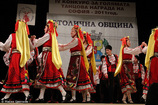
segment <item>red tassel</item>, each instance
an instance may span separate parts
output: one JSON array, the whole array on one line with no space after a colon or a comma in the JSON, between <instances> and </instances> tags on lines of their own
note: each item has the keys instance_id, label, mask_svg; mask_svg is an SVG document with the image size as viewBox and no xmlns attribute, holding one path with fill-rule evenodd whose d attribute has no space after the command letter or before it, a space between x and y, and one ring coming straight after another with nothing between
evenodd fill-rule
<instances>
[{"instance_id":1,"label":"red tassel","mask_svg":"<svg viewBox=\"0 0 158 105\"><path fill-rule=\"evenodd\" d=\"M19 23L19 21L18 19L15 25L15 33L17 31Z\"/></svg>"},{"instance_id":2,"label":"red tassel","mask_svg":"<svg viewBox=\"0 0 158 105\"><path fill-rule=\"evenodd\" d=\"M58 37L58 34L56 29L55 27L56 36Z\"/></svg>"},{"instance_id":3,"label":"red tassel","mask_svg":"<svg viewBox=\"0 0 158 105\"><path fill-rule=\"evenodd\" d=\"M154 40L156 40L158 36L158 30L156 29L154 37Z\"/></svg>"},{"instance_id":4,"label":"red tassel","mask_svg":"<svg viewBox=\"0 0 158 105\"><path fill-rule=\"evenodd\" d=\"M92 44L93 46L93 42L90 36L92 34L88 34L88 31L86 36L87 38L88 44Z\"/></svg>"},{"instance_id":5,"label":"red tassel","mask_svg":"<svg viewBox=\"0 0 158 105\"><path fill-rule=\"evenodd\" d=\"M127 45L127 39L130 39L127 37L122 38L120 41L122 41L122 45L125 46L123 45Z\"/></svg>"},{"instance_id":6,"label":"red tassel","mask_svg":"<svg viewBox=\"0 0 158 105\"><path fill-rule=\"evenodd\" d=\"M79 29L79 34L82 41L83 41L83 35L81 29Z\"/></svg>"},{"instance_id":7,"label":"red tassel","mask_svg":"<svg viewBox=\"0 0 158 105\"><path fill-rule=\"evenodd\" d=\"M27 34L30 35L29 28L27 24L26 25Z\"/></svg>"},{"instance_id":8,"label":"red tassel","mask_svg":"<svg viewBox=\"0 0 158 105\"><path fill-rule=\"evenodd\" d=\"M49 27L49 29L50 33L54 33L54 26L52 22L50 21L48 21Z\"/></svg>"}]
</instances>

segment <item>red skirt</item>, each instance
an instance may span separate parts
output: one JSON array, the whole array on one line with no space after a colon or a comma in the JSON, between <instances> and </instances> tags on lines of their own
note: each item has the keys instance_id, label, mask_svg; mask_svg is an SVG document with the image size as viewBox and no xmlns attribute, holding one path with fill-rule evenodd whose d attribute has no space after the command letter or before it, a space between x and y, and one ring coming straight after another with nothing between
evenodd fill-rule
<instances>
[{"instance_id":1,"label":"red skirt","mask_svg":"<svg viewBox=\"0 0 158 105\"><path fill-rule=\"evenodd\" d=\"M123 63L122 66L120 75L121 79L121 82L120 82L122 93L124 93L128 91L131 91L131 93L134 93L138 90L136 88L134 75L133 70L133 64L131 63Z\"/></svg>"},{"instance_id":2,"label":"red skirt","mask_svg":"<svg viewBox=\"0 0 158 105\"><path fill-rule=\"evenodd\" d=\"M157 57L153 57L151 60L150 67L149 80L149 85L151 85L153 83L158 83L158 58Z\"/></svg>"},{"instance_id":3,"label":"red skirt","mask_svg":"<svg viewBox=\"0 0 158 105\"><path fill-rule=\"evenodd\" d=\"M58 70L55 66L52 61L52 56L51 52L45 52L47 51L43 52L42 56L44 65L43 70L44 68L43 73L39 79L36 85L38 86L36 87L41 86L46 86L48 88L56 88L61 85L62 81L62 76L61 71Z\"/></svg>"},{"instance_id":4,"label":"red skirt","mask_svg":"<svg viewBox=\"0 0 158 105\"><path fill-rule=\"evenodd\" d=\"M69 85L68 87L74 90L80 91L88 89L91 89L91 85L90 78L87 72L85 65L84 60L82 56L78 55L79 56L71 56L68 70L67 74L66 79Z\"/></svg>"},{"instance_id":5,"label":"red skirt","mask_svg":"<svg viewBox=\"0 0 158 105\"><path fill-rule=\"evenodd\" d=\"M23 66L23 68L19 68L21 67L19 66L21 54L19 53L13 53L11 56L9 67L7 77L5 84L4 84L2 89L1 92L8 93L15 93L20 92L25 90L29 90L29 84L30 86L28 75L27 69L26 71Z\"/></svg>"}]
</instances>

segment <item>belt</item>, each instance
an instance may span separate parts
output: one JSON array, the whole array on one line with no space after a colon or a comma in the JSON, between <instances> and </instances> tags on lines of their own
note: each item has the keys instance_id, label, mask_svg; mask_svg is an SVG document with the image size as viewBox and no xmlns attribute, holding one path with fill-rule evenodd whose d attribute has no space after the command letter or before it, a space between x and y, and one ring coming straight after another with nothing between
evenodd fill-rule
<instances>
[{"instance_id":1,"label":"belt","mask_svg":"<svg viewBox=\"0 0 158 105\"><path fill-rule=\"evenodd\" d=\"M47 51L51 52L51 47L44 47L43 46L42 51Z\"/></svg>"},{"instance_id":2,"label":"belt","mask_svg":"<svg viewBox=\"0 0 158 105\"><path fill-rule=\"evenodd\" d=\"M132 60L123 60L123 63L132 63Z\"/></svg>"},{"instance_id":3,"label":"belt","mask_svg":"<svg viewBox=\"0 0 158 105\"><path fill-rule=\"evenodd\" d=\"M16 49L12 49L12 53L21 53Z\"/></svg>"},{"instance_id":4,"label":"belt","mask_svg":"<svg viewBox=\"0 0 158 105\"><path fill-rule=\"evenodd\" d=\"M88 61L90 61L90 58L87 58Z\"/></svg>"},{"instance_id":5,"label":"belt","mask_svg":"<svg viewBox=\"0 0 158 105\"><path fill-rule=\"evenodd\" d=\"M74 56L81 55L81 51L74 51L76 52L71 52L71 56Z\"/></svg>"}]
</instances>

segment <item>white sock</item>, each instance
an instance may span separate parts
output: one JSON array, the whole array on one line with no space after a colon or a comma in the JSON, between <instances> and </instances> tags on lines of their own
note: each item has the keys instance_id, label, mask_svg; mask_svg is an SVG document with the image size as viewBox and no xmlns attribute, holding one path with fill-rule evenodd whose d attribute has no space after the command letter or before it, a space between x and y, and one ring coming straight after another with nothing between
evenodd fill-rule
<instances>
[{"instance_id":1,"label":"white sock","mask_svg":"<svg viewBox=\"0 0 158 105\"><path fill-rule=\"evenodd\" d=\"M132 101L131 94L130 90L129 92L128 90L127 93L128 101Z\"/></svg>"},{"instance_id":2,"label":"white sock","mask_svg":"<svg viewBox=\"0 0 158 105\"><path fill-rule=\"evenodd\" d=\"M65 100L66 96L65 98L66 94L66 92L62 86L60 85L58 88L60 91L63 97L62 96L63 100Z\"/></svg>"},{"instance_id":3,"label":"white sock","mask_svg":"<svg viewBox=\"0 0 158 105\"><path fill-rule=\"evenodd\" d=\"M11 93L6 93L6 96L5 94L4 99L8 99L10 97Z\"/></svg>"},{"instance_id":4,"label":"white sock","mask_svg":"<svg viewBox=\"0 0 158 105\"><path fill-rule=\"evenodd\" d=\"M147 96L146 94L143 94L142 97L145 101Z\"/></svg>"},{"instance_id":5,"label":"white sock","mask_svg":"<svg viewBox=\"0 0 158 105\"><path fill-rule=\"evenodd\" d=\"M87 91L87 101L90 101L91 96L89 91L88 93Z\"/></svg>"},{"instance_id":6,"label":"white sock","mask_svg":"<svg viewBox=\"0 0 158 105\"><path fill-rule=\"evenodd\" d=\"M123 95L122 101L126 101L126 98L127 96L125 92Z\"/></svg>"},{"instance_id":7,"label":"white sock","mask_svg":"<svg viewBox=\"0 0 158 105\"><path fill-rule=\"evenodd\" d=\"M76 90L72 90L71 92L72 96L72 99L70 101L76 100Z\"/></svg>"},{"instance_id":8,"label":"white sock","mask_svg":"<svg viewBox=\"0 0 158 105\"><path fill-rule=\"evenodd\" d=\"M82 92L83 101L81 102L86 102L86 98L87 92L85 90L83 91Z\"/></svg>"},{"instance_id":9,"label":"white sock","mask_svg":"<svg viewBox=\"0 0 158 105\"><path fill-rule=\"evenodd\" d=\"M29 95L29 91L23 91L23 92L27 98Z\"/></svg>"},{"instance_id":10,"label":"white sock","mask_svg":"<svg viewBox=\"0 0 158 105\"><path fill-rule=\"evenodd\" d=\"M44 99L44 95L46 87L43 87L40 89L40 93L38 99Z\"/></svg>"}]
</instances>

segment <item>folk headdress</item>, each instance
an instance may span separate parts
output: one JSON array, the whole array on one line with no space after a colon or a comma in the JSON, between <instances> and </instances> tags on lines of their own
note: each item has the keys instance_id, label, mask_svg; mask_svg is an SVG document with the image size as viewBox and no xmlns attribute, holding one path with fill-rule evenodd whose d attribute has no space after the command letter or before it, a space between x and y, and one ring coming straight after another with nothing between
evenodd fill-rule
<instances>
[{"instance_id":1,"label":"folk headdress","mask_svg":"<svg viewBox=\"0 0 158 105\"><path fill-rule=\"evenodd\" d=\"M96 73L96 65L94 53L94 49L92 47L92 57L91 55L90 60L92 67L92 69L95 76ZM93 47L93 42L90 36L92 35L87 32L83 31L83 36L84 34L85 39L88 43L90 45Z\"/></svg>"},{"instance_id":2,"label":"folk headdress","mask_svg":"<svg viewBox=\"0 0 158 105\"><path fill-rule=\"evenodd\" d=\"M59 69L61 68L62 64L62 62L61 57L59 52L58 43L56 37L57 35L58 37L57 29L56 31L57 26L57 22L56 24L53 20L49 20L47 23L47 24L49 27L49 31L52 37L52 61L56 68Z\"/></svg>"},{"instance_id":3,"label":"folk headdress","mask_svg":"<svg viewBox=\"0 0 158 105\"><path fill-rule=\"evenodd\" d=\"M73 27L77 33L77 37L81 40L82 49L81 53L83 56L83 60L84 58L85 66L88 73L89 65L86 54L85 49L83 43L83 35L81 29L78 25L74 25Z\"/></svg>"},{"instance_id":4,"label":"folk headdress","mask_svg":"<svg viewBox=\"0 0 158 105\"><path fill-rule=\"evenodd\" d=\"M86 41L87 41L89 45L93 45L93 42L90 36L92 35L88 33L89 32L83 31L83 36L84 36Z\"/></svg>"},{"instance_id":5,"label":"folk headdress","mask_svg":"<svg viewBox=\"0 0 158 105\"><path fill-rule=\"evenodd\" d=\"M148 47L145 59L145 65L147 68L147 70L149 70L150 60L151 57L154 56L154 52L155 40L157 40L158 36L158 29L156 28L154 29L152 29L152 31L148 41Z\"/></svg>"},{"instance_id":6,"label":"folk headdress","mask_svg":"<svg viewBox=\"0 0 158 105\"><path fill-rule=\"evenodd\" d=\"M114 76L118 76L116 75L121 71L122 63L123 62L122 59L122 52L123 48L127 45L127 40L129 40L129 36L125 36L127 37L124 37L121 39L122 43L121 45L119 57L118 62Z\"/></svg>"},{"instance_id":7,"label":"folk headdress","mask_svg":"<svg viewBox=\"0 0 158 105\"><path fill-rule=\"evenodd\" d=\"M17 50L21 53L20 63L20 67L24 67L26 63L30 58L30 48L28 36L29 34L29 29L27 24L23 21L17 20L16 24L15 25L16 40L16 46Z\"/></svg>"}]
</instances>

